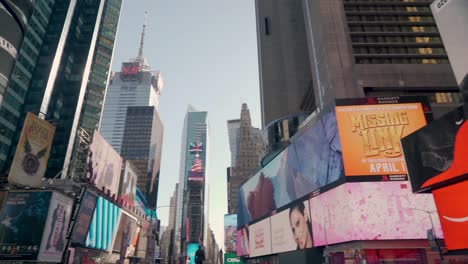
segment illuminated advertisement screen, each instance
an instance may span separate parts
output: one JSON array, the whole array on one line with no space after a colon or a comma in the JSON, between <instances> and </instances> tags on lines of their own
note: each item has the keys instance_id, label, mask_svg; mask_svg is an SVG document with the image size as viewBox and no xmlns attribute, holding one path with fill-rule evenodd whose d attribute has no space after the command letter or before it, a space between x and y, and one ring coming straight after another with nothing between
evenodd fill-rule
<instances>
[{"instance_id":1,"label":"illuminated advertisement screen","mask_svg":"<svg viewBox=\"0 0 468 264\"><path fill-rule=\"evenodd\" d=\"M96 205L97 199L97 195L88 191L87 190L84 194L80 204L80 207L72 234L71 239L73 243L84 244L88 233L91 220L93 216Z\"/></svg>"},{"instance_id":2,"label":"illuminated advertisement screen","mask_svg":"<svg viewBox=\"0 0 468 264\"><path fill-rule=\"evenodd\" d=\"M138 175L134 166L131 162L127 160L125 163L125 166L123 178L120 195L123 201L132 206L134 205L134 203L136 192L137 185Z\"/></svg>"},{"instance_id":3,"label":"illuminated advertisement screen","mask_svg":"<svg viewBox=\"0 0 468 264\"><path fill-rule=\"evenodd\" d=\"M118 194L120 181L122 163L122 159L120 156L104 138L100 135L98 131L94 131L92 143L89 148L86 166L86 176L88 180L99 188L105 187L108 190L110 190L111 194Z\"/></svg>"},{"instance_id":4,"label":"illuminated advertisement screen","mask_svg":"<svg viewBox=\"0 0 468 264\"><path fill-rule=\"evenodd\" d=\"M346 100L342 100L337 100L336 113L340 139L342 146L345 175L354 177L359 176L365 180L365 178L379 176L389 177L391 175L395 175L394 179L407 180L407 174L406 167L400 140L411 133L426 125L426 121L421 102L409 103L383 104L353 105L354 99Z\"/></svg>"},{"instance_id":5,"label":"illuminated advertisement screen","mask_svg":"<svg viewBox=\"0 0 468 264\"><path fill-rule=\"evenodd\" d=\"M320 188L344 178L344 174L342 158L342 153L334 109L323 110L322 114L300 131L294 141L260 171L240 188L238 198L238 228L266 215L277 209L290 203Z\"/></svg>"},{"instance_id":6,"label":"illuminated advertisement screen","mask_svg":"<svg viewBox=\"0 0 468 264\"><path fill-rule=\"evenodd\" d=\"M8 192L5 199L4 205L0 214L0 260L25 260L36 261L39 253L45 224L47 220L49 205L52 198L52 192L25 192Z\"/></svg>"},{"instance_id":7,"label":"illuminated advertisement screen","mask_svg":"<svg viewBox=\"0 0 468 264\"><path fill-rule=\"evenodd\" d=\"M249 241L250 257L254 257L259 256L268 255L272 253L271 244L271 232L270 230L271 226L270 222L270 218L266 219L249 226Z\"/></svg>"},{"instance_id":8,"label":"illuminated advertisement screen","mask_svg":"<svg viewBox=\"0 0 468 264\"><path fill-rule=\"evenodd\" d=\"M138 80L138 74L140 70L140 63L138 62L126 62L128 63L123 63L122 66L121 70L120 77L122 81L134 81Z\"/></svg>"},{"instance_id":9,"label":"illuminated advertisement screen","mask_svg":"<svg viewBox=\"0 0 468 264\"><path fill-rule=\"evenodd\" d=\"M237 214L232 214L228 215L224 215L224 234L225 242L224 251L227 252L236 252L237 231Z\"/></svg>"},{"instance_id":10,"label":"illuminated advertisement screen","mask_svg":"<svg viewBox=\"0 0 468 264\"><path fill-rule=\"evenodd\" d=\"M186 253L187 258L189 258L186 263L195 264L195 255L198 249L199 249L199 245L196 243L189 243L187 246L187 255Z\"/></svg>"},{"instance_id":11,"label":"illuminated advertisement screen","mask_svg":"<svg viewBox=\"0 0 468 264\"><path fill-rule=\"evenodd\" d=\"M412 187L414 192L418 192L459 180L467 176L468 170L468 163L464 162L468 154L466 145L468 136L468 123L464 121L463 108L461 107L430 123L416 132L402 139L401 142L404 150L406 162Z\"/></svg>"},{"instance_id":12,"label":"illuminated advertisement screen","mask_svg":"<svg viewBox=\"0 0 468 264\"><path fill-rule=\"evenodd\" d=\"M237 239L236 243L237 247L237 256L245 256L250 254L249 246L249 231L247 227L245 228L243 228L237 231Z\"/></svg>"},{"instance_id":13,"label":"illuminated advertisement screen","mask_svg":"<svg viewBox=\"0 0 468 264\"><path fill-rule=\"evenodd\" d=\"M320 246L356 240L378 240L401 239L427 239L427 229L431 229L431 224L426 211L432 212L436 210L434 200L431 194L413 194L408 181L395 182L357 182L347 183L309 199L312 224L314 246ZM432 215L437 237L442 238L440 223L436 215Z\"/></svg>"},{"instance_id":14,"label":"illuminated advertisement screen","mask_svg":"<svg viewBox=\"0 0 468 264\"><path fill-rule=\"evenodd\" d=\"M112 245L114 241L117 228L120 218L121 213L121 209L116 205L105 199L101 197L98 197L96 208L93 215L88 234L85 244L88 247L108 251L112 249Z\"/></svg>"},{"instance_id":15,"label":"illuminated advertisement screen","mask_svg":"<svg viewBox=\"0 0 468 264\"><path fill-rule=\"evenodd\" d=\"M309 248L313 248L312 233L312 229L309 211L309 203L307 199L306 201L301 201L294 203L287 209L275 214L271 218L271 230L272 252L273 254L278 253Z\"/></svg>"},{"instance_id":16,"label":"illuminated advertisement screen","mask_svg":"<svg viewBox=\"0 0 468 264\"><path fill-rule=\"evenodd\" d=\"M116 233L114 245L113 243L113 250L116 251L120 252L121 255L126 256L127 250L131 243L132 237L136 227L136 219L132 217L126 213L122 212L121 215L118 228Z\"/></svg>"}]
</instances>

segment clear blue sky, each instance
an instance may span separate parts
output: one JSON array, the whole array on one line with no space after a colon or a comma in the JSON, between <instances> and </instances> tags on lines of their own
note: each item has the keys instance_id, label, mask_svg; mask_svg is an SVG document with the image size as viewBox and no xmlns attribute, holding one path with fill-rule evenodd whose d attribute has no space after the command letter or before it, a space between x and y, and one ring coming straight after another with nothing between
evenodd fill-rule
<instances>
[{"instance_id":1,"label":"clear blue sky","mask_svg":"<svg viewBox=\"0 0 468 264\"><path fill-rule=\"evenodd\" d=\"M255 12L253 0L201 0L197 1L185 0L123 0L123 5L112 69L118 72L121 62L137 55L144 12L148 11L148 27L145 44L144 54L153 70L161 69L165 82L164 89L160 99L160 114L165 126L158 205L168 205L169 201L179 177L179 170L182 128L187 105L191 104L199 110L208 111L210 133L208 171L208 183L210 187L210 215L209 220L219 245L223 247L223 218L227 210L226 169L230 164L230 155L227 131L227 120L240 117L241 102L246 102L249 106L254 126L260 127L260 111ZM157 211L163 225L167 224L169 208L161 208Z\"/></svg>"}]
</instances>

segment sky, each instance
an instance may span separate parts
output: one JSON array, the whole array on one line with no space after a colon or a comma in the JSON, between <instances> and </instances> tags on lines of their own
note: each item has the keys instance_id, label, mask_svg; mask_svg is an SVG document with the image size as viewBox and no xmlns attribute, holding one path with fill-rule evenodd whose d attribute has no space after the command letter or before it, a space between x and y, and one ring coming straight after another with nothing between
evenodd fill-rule
<instances>
[{"instance_id":1,"label":"sky","mask_svg":"<svg viewBox=\"0 0 468 264\"><path fill-rule=\"evenodd\" d=\"M123 3L112 67L113 71L119 71L121 63L137 56L145 10L148 12L148 23L145 41L144 54L153 70L161 70L164 81L164 87L160 99L159 112L165 127L158 200L158 206L168 205L179 177L181 141L184 118L189 104L201 111L208 111L209 132L208 161L208 182L210 193L210 212L209 221L219 246L223 246L223 229L224 215L227 211L226 168L230 166L230 154L227 130L227 120L240 118L241 104L248 103L254 127L260 127L260 105L255 13L254 0L201 0L197 1L185 0L123 0ZM163 225L167 225L169 208L158 208L158 215Z\"/></svg>"}]
</instances>

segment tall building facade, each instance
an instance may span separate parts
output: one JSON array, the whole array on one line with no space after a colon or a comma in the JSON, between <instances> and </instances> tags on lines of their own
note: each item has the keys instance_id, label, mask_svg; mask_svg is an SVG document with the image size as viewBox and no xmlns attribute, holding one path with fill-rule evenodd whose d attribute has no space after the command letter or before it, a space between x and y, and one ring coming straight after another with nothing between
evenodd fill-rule
<instances>
[{"instance_id":1,"label":"tall building facade","mask_svg":"<svg viewBox=\"0 0 468 264\"><path fill-rule=\"evenodd\" d=\"M256 0L257 30L259 65L261 110L262 116L262 128L277 119L289 115L293 115L308 109L303 109L302 105L310 105L309 108L315 108L315 100L312 94L312 78L311 63L309 59L305 21L301 1L295 0ZM304 102L308 100L310 103Z\"/></svg>"},{"instance_id":2,"label":"tall building facade","mask_svg":"<svg viewBox=\"0 0 468 264\"><path fill-rule=\"evenodd\" d=\"M162 237L161 242L161 256L163 264L172 264L174 260L173 256L174 244L173 242L174 238L175 216L177 200L176 202L177 197L178 185L177 183L174 192L170 199L170 205L169 212L168 225Z\"/></svg>"},{"instance_id":3,"label":"tall building facade","mask_svg":"<svg viewBox=\"0 0 468 264\"><path fill-rule=\"evenodd\" d=\"M181 158L180 171L178 187L177 208L176 215L174 244L175 246L175 254L179 257L184 256L187 243L199 243L203 238L205 222L204 214L205 209L205 185L207 177L206 170L208 135L207 111L198 111L191 106L189 106L185 117L182 135Z\"/></svg>"},{"instance_id":4,"label":"tall building facade","mask_svg":"<svg viewBox=\"0 0 468 264\"><path fill-rule=\"evenodd\" d=\"M121 154L122 158L132 162L138 171L137 187L144 192L148 203L147 207L156 208L157 202L161 160L163 137L164 129L157 110L154 106L132 106L127 108L125 127L123 138Z\"/></svg>"},{"instance_id":5,"label":"tall building facade","mask_svg":"<svg viewBox=\"0 0 468 264\"><path fill-rule=\"evenodd\" d=\"M126 113L129 106L153 106L158 108L158 98L162 91L163 87L163 80L160 71L151 71L146 59L143 56L144 40L146 28L146 22L144 23L141 38L139 51L137 57L127 62L122 63L121 71L113 74L110 81L106 94L105 103L101 119L100 132L105 139L109 142L119 154L121 151Z\"/></svg>"},{"instance_id":6,"label":"tall building facade","mask_svg":"<svg viewBox=\"0 0 468 264\"><path fill-rule=\"evenodd\" d=\"M228 132L229 144L231 155L231 167L232 165L233 167L236 162L237 150L238 142L239 130L241 122L241 120L239 119L234 119L232 120L228 120L227 123Z\"/></svg>"},{"instance_id":7,"label":"tall building facade","mask_svg":"<svg viewBox=\"0 0 468 264\"><path fill-rule=\"evenodd\" d=\"M94 0L86 1L64 0L58 0L54 2L50 1L46 7L43 1L39 1L35 4L51 12L47 27L39 27L43 32L42 42L32 42L37 55L37 62L22 73L18 74L13 71L15 78L22 79L24 75L29 84L13 81L9 88L22 94L21 98L16 96L16 110L5 104L1 105L7 110L0 115L10 116L10 111L16 119L10 117L0 121L12 131L8 135L9 154L3 164L8 164L14 154L17 140L26 112L34 112L57 126L46 173L46 177L54 177L60 174L64 177L73 176L81 177L84 172L84 162L86 155L78 146L78 131L85 130L90 135L98 127L106 88L108 83L116 33L120 16L121 0ZM38 16L35 21L43 19L40 11L33 13ZM34 40L34 36L29 39Z\"/></svg>"},{"instance_id":8,"label":"tall building facade","mask_svg":"<svg viewBox=\"0 0 468 264\"><path fill-rule=\"evenodd\" d=\"M234 166L230 171L228 168L228 173L232 175L228 179L228 210L229 214L237 214L237 197L240 186L252 176L255 170L259 168L261 159L263 153L264 147L263 141L260 129L252 127L250 113L247 104L243 103L242 106L240 118L240 126L238 136L236 162Z\"/></svg>"},{"instance_id":9,"label":"tall building facade","mask_svg":"<svg viewBox=\"0 0 468 264\"><path fill-rule=\"evenodd\" d=\"M48 26L54 18L54 8L56 0L39 0L34 3L30 1L2 1L0 4L0 23L2 26L0 30L0 130L0 171L5 171L9 168L6 165L10 148L15 144L15 135L18 130L18 120L21 116L25 99L31 82L33 72L36 67L42 44L46 42L45 37L47 31L49 31Z\"/></svg>"},{"instance_id":10,"label":"tall building facade","mask_svg":"<svg viewBox=\"0 0 468 264\"><path fill-rule=\"evenodd\" d=\"M285 93L302 94L305 100L301 104L303 110L314 110L332 102L336 98L347 98L369 96L408 95L428 95L436 117L457 106L461 99L445 50L429 7L431 0L414 1L410 0L392 1L319 0L285 1L276 1L256 0L257 14L257 26L260 66L263 125L280 115L287 116L290 112L284 110L284 99L275 95L278 89L276 85L270 85L264 80L278 76L271 67L282 67L292 69L309 65L311 85L305 94L301 87L280 84ZM288 56L288 52L306 60L306 64L292 55ZM284 38L287 32L293 32L295 37ZM271 100L266 100L265 94L271 93Z\"/></svg>"}]
</instances>

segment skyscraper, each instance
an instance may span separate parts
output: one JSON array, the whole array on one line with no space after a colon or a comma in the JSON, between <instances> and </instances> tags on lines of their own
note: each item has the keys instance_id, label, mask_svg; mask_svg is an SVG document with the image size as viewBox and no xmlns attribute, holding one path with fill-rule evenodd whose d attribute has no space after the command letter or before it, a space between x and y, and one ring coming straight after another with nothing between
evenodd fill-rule
<instances>
[{"instance_id":1,"label":"skyscraper","mask_svg":"<svg viewBox=\"0 0 468 264\"><path fill-rule=\"evenodd\" d=\"M261 79L274 78L277 74L268 67L271 61L280 61L280 67L295 69L305 64L299 60L294 60L295 56L286 56L287 52L293 53L297 56L309 59L312 84L304 98L315 98L315 105L320 108L338 98L397 95L428 95L436 117L455 107L461 100L453 74L448 62L445 50L429 7L431 0L373 1L337 0L270 1L256 0L257 12L257 25L260 65ZM269 101L262 99L262 116L276 115L283 106L284 99L277 98ZM275 87L261 81L261 95L272 93L271 98L277 93ZM300 94L304 91L294 86L282 86L285 93ZM303 40L298 37L284 38L284 33L290 31L305 37ZM304 102L303 108L312 108L312 104ZM284 24L289 26L288 31L283 28ZM281 47L272 52L272 47ZM289 59L281 61L285 57Z\"/></svg>"},{"instance_id":2,"label":"skyscraper","mask_svg":"<svg viewBox=\"0 0 468 264\"><path fill-rule=\"evenodd\" d=\"M234 119L232 120L228 120L227 123L228 131L229 143L231 154L231 166L234 166L236 162L237 151L239 132L240 125L242 120L238 119Z\"/></svg>"},{"instance_id":3,"label":"skyscraper","mask_svg":"<svg viewBox=\"0 0 468 264\"><path fill-rule=\"evenodd\" d=\"M46 32L50 21L54 19L52 15L54 12L54 0L37 0L34 4L30 1L3 1L0 4L0 22L1 26L0 33L0 130L0 171L8 169L5 165L10 147L14 145L15 137L15 133L19 131L17 127L20 116L23 108L23 104L32 78L32 74L36 66Z\"/></svg>"},{"instance_id":4,"label":"skyscraper","mask_svg":"<svg viewBox=\"0 0 468 264\"><path fill-rule=\"evenodd\" d=\"M120 14L121 0L99 0L81 1L57 0L54 5L50 0L48 6L44 6L44 1L37 1L37 6L51 13L48 27L40 26L39 30L43 31L43 44L33 41L38 38L30 37L35 50L40 50L37 54L37 65L31 63L27 71L20 74L12 73L22 80L24 75L29 83L24 83L13 81L9 88L22 94L17 98L16 110L5 105L6 112L0 112L1 116L12 116L0 121L12 131L8 134L9 160L13 156L20 129L26 112L33 112L56 125L55 136L45 177L53 177L61 173L63 177L74 175L78 177L82 176L86 154L79 150L77 132L84 129L89 135L98 127L105 91L110 73L110 68L114 45ZM38 15L42 17L39 10Z\"/></svg>"},{"instance_id":5,"label":"skyscraper","mask_svg":"<svg viewBox=\"0 0 468 264\"><path fill-rule=\"evenodd\" d=\"M150 208L156 208L159 182L163 137L163 125L160 119L157 109L153 106L131 106L127 108L124 134L123 139L121 153L122 158L132 162L138 170L138 174L137 187L144 192Z\"/></svg>"},{"instance_id":6,"label":"skyscraper","mask_svg":"<svg viewBox=\"0 0 468 264\"><path fill-rule=\"evenodd\" d=\"M262 129L275 119L312 109L303 109L303 105L315 109L315 100L312 94L312 74L308 48L304 14L300 0L256 0L257 30L259 65L261 110L262 116Z\"/></svg>"},{"instance_id":7,"label":"skyscraper","mask_svg":"<svg viewBox=\"0 0 468 264\"><path fill-rule=\"evenodd\" d=\"M174 244L176 248L176 254L183 257L185 253L187 242L199 243L203 238L204 228L205 195L205 183L207 178L206 171L206 161L208 146L207 112L195 110L192 106L189 106L186 115L183 128L180 170L178 188L177 209L176 216Z\"/></svg>"},{"instance_id":8,"label":"skyscraper","mask_svg":"<svg viewBox=\"0 0 468 264\"><path fill-rule=\"evenodd\" d=\"M163 88L163 80L160 71L151 71L146 59L143 57L144 39L146 27L146 22L144 23L141 38L139 51L137 57L127 62L122 63L121 71L113 74L110 81L107 91L99 130L102 135L113 147L119 154L122 148L122 144L127 107L132 106L154 106L157 110L158 106L158 98Z\"/></svg>"},{"instance_id":9,"label":"skyscraper","mask_svg":"<svg viewBox=\"0 0 468 264\"><path fill-rule=\"evenodd\" d=\"M247 104L243 103L242 106L240 118L240 125L238 137L236 161L231 173L228 169L228 173L232 174L229 179L228 190L228 202L229 200L228 211L231 215L237 213L237 197L240 186L252 176L255 170L259 168L260 162L263 152L263 142L260 129L252 127L250 113Z\"/></svg>"}]
</instances>

